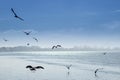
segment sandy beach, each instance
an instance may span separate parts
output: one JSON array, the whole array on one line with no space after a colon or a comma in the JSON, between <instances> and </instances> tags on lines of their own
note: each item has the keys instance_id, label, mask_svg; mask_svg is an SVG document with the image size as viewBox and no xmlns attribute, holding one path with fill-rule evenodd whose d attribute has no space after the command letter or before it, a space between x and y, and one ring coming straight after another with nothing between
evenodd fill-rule
<instances>
[{"instance_id":1,"label":"sandy beach","mask_svg":"<svg viewBox=\"0 0 120 80\"><path fill-rule=\"evenodd\" d=\"M63 59L58 59L52 58L54 59L48 58L36 58L34 59L29 56L27 58L22 56L0 56L0 80L119 80L120 78L120 68L115 68L107 66L104 66L104 69L99 71L97 74L97 77L95 77L94 72L95 69L98 68L103 68L103 65L84 64L80 63L79 64L71 61L66 61ZM26 69L27 64L28 65L31 65L36 66L40 65L44 67L45 69L43 70L39 69L35 71L31 71L28 69ZM65 66L70 64L72 64L72 66L69 71Z\"/></svg>"}]
</instances>

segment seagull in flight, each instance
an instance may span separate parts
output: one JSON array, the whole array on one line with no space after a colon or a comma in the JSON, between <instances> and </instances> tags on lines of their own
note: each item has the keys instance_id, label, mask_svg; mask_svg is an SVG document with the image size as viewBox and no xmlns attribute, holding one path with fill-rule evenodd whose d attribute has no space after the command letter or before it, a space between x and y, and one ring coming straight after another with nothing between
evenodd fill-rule
<instances>
[{"instance_id":1,"label":"seagull in flight","mask_svg":"<svg viewBox=\"0 0 120 80\"><path fill-rule=\"evenodd\" d=\"M53 49L60 47L63 47L60 45L55 45L57 46L52 46L52 50Z\"/></svg>"},{"instance_id":2,"label":"seagull in flight","mask_svg":"<svg viewBox=\"0 0 120 80\"><path fill-rule=\"evenodd\" d=\"M106 55L107 53L108 52L104 52L103 55Z\"/></svg>"},{"instance_id":3,"label":"seagull in flight","mask_svg":"<svg viewBox=\"0 0 120 80\"><path fill-rule=\"evenodd\" d=\"M32 71L36 71L36 69L44 69L44 67L40 66L32 67L34 66L28 65L25 67L28 68Z\"/></svg>"},{"instance_id":4,"label":"seagull in flight","mask_svg":"<svg viewBox=\"0 0 120 80\"><path fill-rule=\"evenodd\" d=\"M66 65L66 68L69 70L70 69L72 65Z\"/></svg>"},{"instance_id":5,"label":"seagull in flight","mask_svg":"<svg viewBox=\"0 0 120 80\"><path fill-rule=\"evenodd\" d=\"M31 44L27 43L27 47L28 46Z\"/></svg>"},{"instance_id":6,"label":"seagull in flight","mask_svg":"<svg viewBox=\"0 0 120 80\"><path fill-rule=\"evenodd\" d=\"M57 46L52 46L52 49L57 48Z\"/></svg>"},{"instance_id":7,"label":"seagull in flight","mask_svg":"<svg viewBox=\"0 0 120 80\"><path fill-rule=\"evenodd\" d=\"M34 37L33 38L37 43L38 41L38 39Z\"/></svg>"},{"instance_id":8,"label":"seagull in flight","mask_svg":"<svg viewBox=\"0 0 120 80\"><path fill-rule=\"evenodd\" d=\"M6 42L9 40L6 39L2 39Z\"/></svg>"},{"instance_id":9,"label":"seagull in flight","mask_svg":"<svg viewBox=\"0 0 120 80\"><path fill-rule=\"evenodd\" d=\"M96 73L100 70L104 68L98 68L93 72L95 73L95 77L97 77L97 74Z\"/></svg>"},{"instance_id":10,"label":"seagull in flight","mask_svg":"<svg viewBox=\"0 0 120 80\"><path fill-rule=\"evenodd\" d=\"M31 31L28 32L26 31L23 32L27 35L30 35Z\"/></svg>"},{"instance_id":11,"label":"seagull in flight","mask_svg":"<svg viewBox=\"0 0 120 80\"><path fill-rule=\"evenodd\" d=\"M16 14L13 8L11 8L11 10L14 15L14 17L19 19L23 21L25 20L23 19Z\"/></svg>"}]
</instances>

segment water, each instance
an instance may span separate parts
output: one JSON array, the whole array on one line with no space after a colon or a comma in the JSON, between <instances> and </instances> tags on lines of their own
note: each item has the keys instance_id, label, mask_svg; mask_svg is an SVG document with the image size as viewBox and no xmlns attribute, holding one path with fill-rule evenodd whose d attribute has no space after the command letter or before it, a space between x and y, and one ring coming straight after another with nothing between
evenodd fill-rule
<instances>
[{"instance_id":1,"label":"water","mask_svg":"<svg viewBox=\"0 0 120 80\"><path fill-rule=\"evenodd\" d=\"M58 77L63 78L62 80L79 80L81 78L81 80L89 80L89 77L90 77L91 80L95 80L97 79L93 78L94 75L89 76L87 75L94 74L95 69L99 68L103 68L104 69L99 71L99 76L102 76L102 78L97 80L118 80L120 77L120 52L106 52L108 53L104 55L103 53L105 52L101 51L82 51L70 52L65 51L61 52L59 51L49 52L43 51L45 52L2 52L1 51L0 56L13 57L17 59L24 60L22 61L27 61L31 63L41 64L47 67L47 72L46 70L45 74L49 74L49 75L53 73L53 74L55 73L57 77L53 76L54 75L48 76L50 78L46 80L56 80L58 80L57 76ZM68 79L65 78L63 74L65 72L64 69L66 70L65 66L67 65L72 65L71 70L71 71L72 78ZM72 74L74 71L75 75L73 74ZM43 78L46 77L45 75ZM59 74L57 73L58 71L59 73ZM108 74L107 75L107 76L104 75ZM61 76L61 77L59 76L60 74ZM53 77L56 78L54 79L53 78ZM35 79L37 80L39 78ZM56 68L55 70L53 69ZM33 75L32 77L34 77ZM80 75L81 77L79 77ZM59 70L60 69L62 70Z\"/></svg>"}]
</instances>

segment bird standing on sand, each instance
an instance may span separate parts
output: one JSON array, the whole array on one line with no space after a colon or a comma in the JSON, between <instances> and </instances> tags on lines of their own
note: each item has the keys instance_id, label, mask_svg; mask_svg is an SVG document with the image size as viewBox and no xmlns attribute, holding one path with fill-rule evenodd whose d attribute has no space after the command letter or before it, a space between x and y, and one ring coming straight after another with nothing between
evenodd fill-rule
<instances>
[{"instance_id":1,"label":"bird standing on sand","mask_svg":"<svg viewBox=\"0 0 120 80\"><path fill-rule=\"evenodd\" d=\"M17 15L13 9L12 7L11 10L13 13L15 18L17 18L23 21L25 20L23 19Z\"/></svg>"}]
</instances>

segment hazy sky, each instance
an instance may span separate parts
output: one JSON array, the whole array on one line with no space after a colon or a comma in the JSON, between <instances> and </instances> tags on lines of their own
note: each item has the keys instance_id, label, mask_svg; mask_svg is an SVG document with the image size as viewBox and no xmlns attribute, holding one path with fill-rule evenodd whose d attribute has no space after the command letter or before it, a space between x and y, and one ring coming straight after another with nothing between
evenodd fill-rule
<instances>
[{"instance_id":1,"label":"hazy sky","mask_svg":"<svg viewBox=\"0 0 120 80\"><path fill-rule=\"evenodd\" d=\"M110 47L120 47L120 0L0 0L0 46L11 46L26 45L27 41L31 43L31 45L36 45L45 47L49 47L52 45L56 44L60 44L66 47L79 46L83 46ZM14 18L12 13L10 10L12 7L20 17L21 16L26 21L21 21L18 19ZM32 32L31 36L27 36L23 33L24 29L26 31L32 31ZM39 43L36 43L32 38L32 37L36 37L39 39ZM10 40L7 43L3 41L3 38Z\"/></svg>"}]
</instances>

